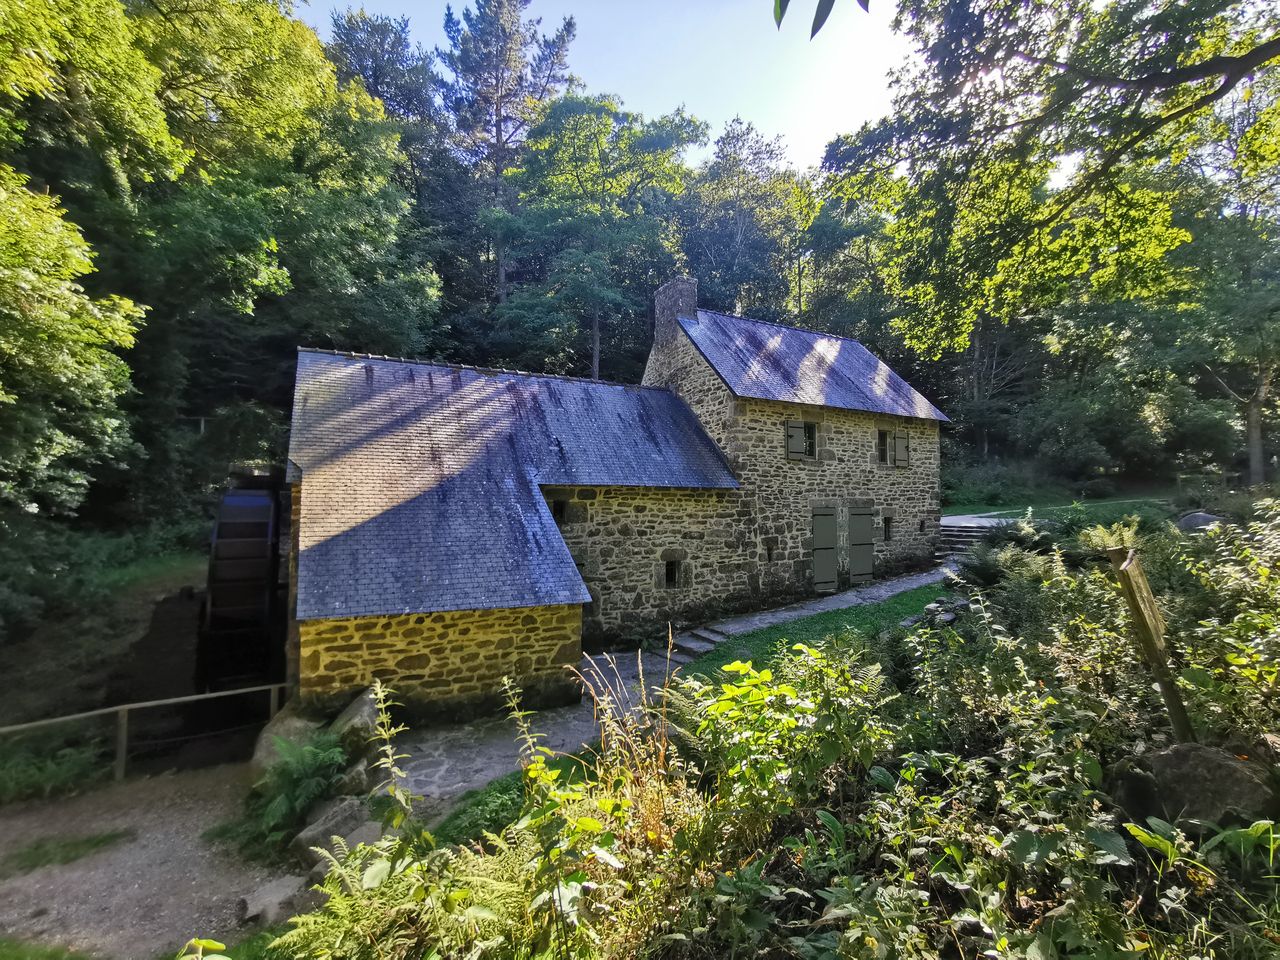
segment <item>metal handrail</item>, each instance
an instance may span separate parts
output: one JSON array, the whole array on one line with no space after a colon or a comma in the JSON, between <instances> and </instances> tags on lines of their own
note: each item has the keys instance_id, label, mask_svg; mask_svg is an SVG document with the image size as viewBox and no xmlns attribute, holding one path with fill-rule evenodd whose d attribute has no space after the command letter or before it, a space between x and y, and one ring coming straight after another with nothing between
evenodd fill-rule
<instances>
[{"instance_id":1,"label":"metal handrail","mask_svg":"<svg viewBox=\"0 0 1280 960\"><path fill-rule=\"evenodd\" d=\"M130 711L186 703L259 692L270 692L269 718L275 716L279 709L282 693L287 689L288 683L271 684L125 704L7 726L0 728L0 735L19 733L54 725L116 714L116 747L114 765L114 779L120 780L124 778L127 761L128 731L128 719Z\"/></svg>"}]
</instances>

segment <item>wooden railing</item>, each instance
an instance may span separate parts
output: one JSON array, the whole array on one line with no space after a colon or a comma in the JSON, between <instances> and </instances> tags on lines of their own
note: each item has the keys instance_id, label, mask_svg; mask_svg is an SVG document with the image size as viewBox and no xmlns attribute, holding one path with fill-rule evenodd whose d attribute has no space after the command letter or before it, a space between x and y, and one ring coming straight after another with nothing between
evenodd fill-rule
<instances>
[{"instance_id":1,"label":"wooden railing","mask_svg":"<svg viewBox=\"0 0 1280 960\"><path fill-rule=\"evenodd\" d=\"M281 705L288 684L277 683L264 685L125 704L19 724L0 727L0 736L25 733L56 725L112 715L116 716L115 747L113 770L116 781L124 778L127 765L130 713L156 707L169 706L262 692L269 692L268 719L274 717ZM214 733L229 731L210 731Z\"/></svg>"}]
</instances>

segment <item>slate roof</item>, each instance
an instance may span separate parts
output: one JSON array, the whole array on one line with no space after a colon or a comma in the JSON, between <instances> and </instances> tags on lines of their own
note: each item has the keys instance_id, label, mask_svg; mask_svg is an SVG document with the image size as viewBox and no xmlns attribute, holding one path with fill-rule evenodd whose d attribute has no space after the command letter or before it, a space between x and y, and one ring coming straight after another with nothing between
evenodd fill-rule
<instances>
[{"instance_id":1,"label":"slate roof","mask_svg":"<svg viewBox=\"0 0 1280 960\"><path fill-rule=\"evenodd\" d=\"M722 455L685 404L668 390L300 349L299 353L289 459L303 474L297 610L299 620L579 603L591 600L538 488L540 484L729 488L738 486Z\"/></svg>"},{"instance_id":2,"label":"slate roof","mask_svg":"<svg viewBox=\"0 0 1280 960\"><path fill-rule=\"evenodd\" d=\"M677 322L735 396L888 414L947 422L948 418L897 374L855 340L782 325L698 309L696 317L680 316Z\"/></svg>"}]
</instances>

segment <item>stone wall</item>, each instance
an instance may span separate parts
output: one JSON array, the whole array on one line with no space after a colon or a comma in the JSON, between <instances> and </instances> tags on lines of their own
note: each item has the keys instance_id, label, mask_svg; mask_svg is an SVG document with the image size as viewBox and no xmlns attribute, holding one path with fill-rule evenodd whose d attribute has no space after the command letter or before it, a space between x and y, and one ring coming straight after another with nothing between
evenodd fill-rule
<instances>
[{"instance_id":1,"label":"stone wall","mask_svg":"<svg viewBox=\"0 0 1280 960\"><path fill-rule=\"evenodd\" d=\"M305 705L323 709L344 704L376 678L386 681L398 699L418 713L455 717L499 710L503 704L502 679L509 676L523 689L525 703L536 708L577 701L581 689L566 668L580 663L582 608L574 604L525 608L413 614L399 616L301 621L298 625L300 665L299 694Z\"/></svg>"}]
</instances>

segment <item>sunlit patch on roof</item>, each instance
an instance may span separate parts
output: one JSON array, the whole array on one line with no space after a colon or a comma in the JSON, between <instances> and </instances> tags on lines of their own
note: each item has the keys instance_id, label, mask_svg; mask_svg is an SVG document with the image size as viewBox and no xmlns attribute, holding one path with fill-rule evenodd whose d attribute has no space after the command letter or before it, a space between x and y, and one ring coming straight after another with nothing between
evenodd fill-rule
<instances>
[{"instance_id":1,"label":"sunlit patch on roof","mask_svg":"<svg viewBox=\"0 0 1280 960\"><path fill-rule=\"evenodd\" d=\"M948 418L911 386L857 341L832 335L699 309L696 317L679 316L679 324L726 385L739 397L840 408L947 422Z\"/></svg>"}]
</instances>

